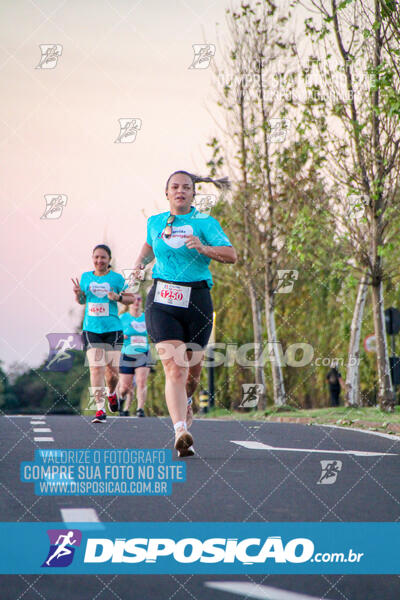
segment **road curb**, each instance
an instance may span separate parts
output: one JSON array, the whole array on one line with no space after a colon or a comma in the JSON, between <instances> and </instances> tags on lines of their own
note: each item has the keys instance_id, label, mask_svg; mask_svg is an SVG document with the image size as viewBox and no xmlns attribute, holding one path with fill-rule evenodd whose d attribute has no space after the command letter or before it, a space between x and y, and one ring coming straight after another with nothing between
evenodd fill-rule
<instances>
[{"instance_id":1,"label":"road curb","mask_svg":"<svg viewBox=\"0 0 400 600\"><path fill-rule=\"evenodd\" d=\"M324 424L332 424L347 427L353 427L364 428L370 430L374 430L383 431L387 433L400 433L400 424L394 423L385 423L372 421L339 419L340 420L327 420L320 423L316 418L310 417L296 417L274 416L266 417L266 421L273 422L301 423L304 424L315 424L319 425Z\"/></svg>"}]
</instances>

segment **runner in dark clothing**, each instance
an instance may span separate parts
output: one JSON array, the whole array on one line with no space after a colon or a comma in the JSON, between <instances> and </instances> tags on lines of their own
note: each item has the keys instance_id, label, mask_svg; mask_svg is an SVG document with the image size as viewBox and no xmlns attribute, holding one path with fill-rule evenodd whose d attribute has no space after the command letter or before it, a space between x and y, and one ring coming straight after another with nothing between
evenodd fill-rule
<instances>
[{"instance_id":1,"label":"runner in dark clothing","mask_svg":"<svg viewBox=\"0 0 400 600\"><path fill-rule=\"evenodd\" d=\"M341 386L344 386L341 374L340 373L335 366L332 366L326 377L329 386L330 394L330 402L331 406L339 406L340 402L340 398Z\"/></svg>"}]
</instances>

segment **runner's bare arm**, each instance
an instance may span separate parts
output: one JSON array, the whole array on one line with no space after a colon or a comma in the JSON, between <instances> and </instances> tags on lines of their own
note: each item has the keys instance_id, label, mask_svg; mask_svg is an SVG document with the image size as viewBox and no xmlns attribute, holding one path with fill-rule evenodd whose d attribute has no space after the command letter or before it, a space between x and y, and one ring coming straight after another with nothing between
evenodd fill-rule
<instances>
[{"instance_id":1,"label":"runner's bare arm","mask_svg":"<svg viewBox=\"0 0 400 600\"><path fill-rule=\"evenodd\" d=\"M131 304L134 300L134 296L132 293L123 291L119 293L114 292L112 288L111 287L111 291L107 294L108 299L112 301L116 301L122 304L127 305Z\"/></svg>"},{"instance_id":2,"label":"runner's bare arm","mask_svg":"<svg viewBox=\"0 0 400 600\"><path fill-rule=\"evenodd\" d=\"M140 265L144 265L145 266L154 260L155 257L151 246L145 242L143 245L138 257L134 265L134 270L138 269Z\"/></svg>"},{"instance_id":3,"label":"runner's bare arm","mask_svg":"<svg viewBox=\"0 0 400 600\"><path fill-rule=\"evenodd\" d=\"M135 279L142 279L144 275L143 271L146 265L147 265L153 261L155 257L151 246L145 242L143 245L138 257L134 264L133 270L133 274L132 274Z\"/></svg>"},{"instance_id":4,"label":"runner's bare arm","mask_svg":"<svg viewBox=\"0 0 400 600\"><path fill-rule=\"evenodd\" d=\"M237 259L237 255L235 249L231 246L208 246L203 244L197 236L189 236L187 240L186 245L189 249L196 249L199 253L204 255L218 262L234 264Z\"/></svg>"},{"instance_id":5,"label":"runner's bare arm","mask_svg":"<svg viewBox=\"0 0 400 600\"><path fill-rule=\"evenodd\" d=\"M237 255L235 249L231 246L203 246L202 254L218 262L233 264L237 261Z\"/></svg>"},{"instance_id":6,"label":"runner's bare arm","mask_svg":"<svg viewBox=\"0 0 400 600\"><path fill-rule=\"evenodd\" d=\"M135 297L134 294L133 294L129 292L121 292L121 293L119 302L124 305L128 305L134 302Z\"/></svg>"}]
</instances>

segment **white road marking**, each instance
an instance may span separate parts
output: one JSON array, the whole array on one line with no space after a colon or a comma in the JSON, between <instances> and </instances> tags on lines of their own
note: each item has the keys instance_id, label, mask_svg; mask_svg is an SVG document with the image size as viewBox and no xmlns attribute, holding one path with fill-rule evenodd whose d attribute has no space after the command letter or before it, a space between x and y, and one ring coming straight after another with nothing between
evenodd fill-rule
<instances>
[{"instance_id":1,"label":"white road marking","mask_svg":"<svg viewBox=\"0 0 400 600\"><path fill-rule=\"evenodd\" d=\"M42 421L32 421L31 420L30 425L44 425L46 424L44 420L40 420Z\"/></svg>"},{"instance_id":2,"label":"white road marking","mask_svg":"<svg viewBox=\"0 0 400 600\"><path fill-rule=\"evenodd\" d=\"M32 430L36 433L50 433L51 431L51 429L49 428L35 428Z\"/></svg>"},{"instance_id":3,"label":"white road marking","mask_svg":"<svg viewBox=\"0 0 400 600\"><path fill-rule=\"evenodd\" d=\"M300 593L292 592L278 588L256 584L254 583L231 581L217 582L212 581L204 583L208 587L253 599L262 600L319 600L314 595L313 597Z\"/></svg>"},{"instance_id":4,"label":"white road marking","mask_svg":"<svg viewBox=\"0 0 400 600\"><path fill-rule=\"evenodd\" d=\"M42 419L46 418L47 415L39 415L29 414L26 414L22 415L9 415L8 418L23 418L38 419Z\"/></svg>"},{"instance_id":5,"label":"white road marking","mask_svg":"<svg viewBox=\"0 0 400 600\"><path fill-rule=\"evenodd\" d=\"M34 437L34 442L54 442L54 438L52 437Z\"/></svg>"},{"instance_id":6,"label":"white road marking","mask_svg":"<svg viewBox=\"0 0 400 600\"><path fill-rule=\"evenodd\" d=\"M96 510L92 508L60 508L61 512L62 518L64 522L100 522Z\"/></svg>"},{"instance_id":7,"label":"white road marking","mask_svg":"<svg viewBox=\"0 0 400 600\"><path fill-rule=\"evenodd\" d=\"M237 441L231 440L231 442L242 446L249 449L262 450L278 451L301 452L312 453L335 454L343 454L359 456L392 456L397 454L388 453L376 452L371 452L351 450L327 450L321 449L299 448L275 447L265 444L259 442L251 441Z\"/></svg>"},{"instance_id":8,"label":"white road marking","mask_svg":"<svg viewBox=\"0 0 400 600\"><path fill-rule=\"evenodd\" d=\"M376 436L385 438L394 441L400 441L400 436L394 434L390 434L363 429L359 428L352 427L348 427L326 424L318 424L313 426L322 427L330 427L342 430L355 431Z\"/></svg>"},{"instance_id":9,"label":"white road marking","mask_svg":"<svg viewBox=\"0 0 400 600\"><path fill-rule=\"evenodd\" d=\"M105 529L105 526L100 522L99 518L95 509L91 508L60 508L62 518L65 523L82 523L79 528L83 530Z\"/></svg>"}]
</instances>

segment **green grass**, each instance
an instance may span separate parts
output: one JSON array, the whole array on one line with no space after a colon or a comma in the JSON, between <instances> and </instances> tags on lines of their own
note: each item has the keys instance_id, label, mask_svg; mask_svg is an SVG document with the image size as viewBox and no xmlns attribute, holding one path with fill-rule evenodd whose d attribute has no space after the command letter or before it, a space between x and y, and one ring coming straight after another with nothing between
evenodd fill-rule
<instances>
[{"instance_id":1,"label":"green grass","mask_svg":"<svg viewBox=\"0 0 400 600\"><path fill-rule=\"evenodd\" d=\"M378 407L360 407L354 408L342 407L310 409L278 409L275 407L269 407L264 411L241 411L243 410L232 411L225 409L217 408L202 416L206 418L220 418L240 420L268 420L269 417L277 416L282 417L306 417L311 419L316 423L332 423L343 422L339 424L357 425L357 421L380 422L383 426L387 423L400 423L400 406L396 406L394 413L389 413L381 411Z\"/></svg>"}]
</instances>

